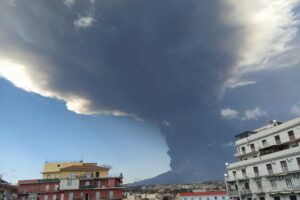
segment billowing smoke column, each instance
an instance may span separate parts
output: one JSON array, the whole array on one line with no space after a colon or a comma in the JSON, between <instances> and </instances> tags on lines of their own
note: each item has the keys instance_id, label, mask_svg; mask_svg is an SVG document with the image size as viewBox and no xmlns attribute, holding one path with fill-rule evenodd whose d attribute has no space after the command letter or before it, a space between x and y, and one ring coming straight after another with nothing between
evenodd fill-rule
<instances>
[{"instance_id":1,"label":"billowing smoke column","mask_svg":"<svg viewBox=\"0 0 300 200\"><path fill-rule=\"evenodd\" d=\"M0 39L0 75L14 83L17 87L49 97L54 97L65 101L68 109L81 114L100 114L127 115L153 123L158 125L166 139L171 160L171 171L149 181L171 182L204 180L216 178L221 178L225 159L228 153L221 144L233 136L223 134L230 129L223 124L216 112L216 107L226 88L244 85L249 82L240 79L244 72L259 70L258 65L265 59L284 51L284 44L292 39L296 31L291 25L294 19L291 14L295 1L283 1L276 4L273 12L268 10L273 16L282 15L286 20L278 24L274 21L260 23L259 18L257 23L261 25L260 36L256 38L253 22L248 26L244 21L251 20L252 14L256 12L264 13L263 9L272 3L239 3L232 1L191 0L187 1L176 0L154 1L126 0L92 1L65 1L61 0L47 1L1 1L0 6L0 22L1 26ZM283 30L288 34L268 32L269 29L264 28L264 23L268 23L274 31ZM253 40L263 40L264 44L252 45Z\"/></svg>"}]
</instances>

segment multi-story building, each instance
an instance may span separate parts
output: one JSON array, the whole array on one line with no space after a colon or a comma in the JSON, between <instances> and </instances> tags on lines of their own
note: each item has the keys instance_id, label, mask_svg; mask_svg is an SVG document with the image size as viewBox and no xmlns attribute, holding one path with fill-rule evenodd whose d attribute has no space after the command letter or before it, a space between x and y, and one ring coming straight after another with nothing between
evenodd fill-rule
<instances>
[{"instance_id":1,"label":"multi-story building","mask_svg":"<svg viewBox=\"0 0 300 200\"><path fill-rule=\"evenodd\" d=\"M3 180L1 176L0 177L0 200L16 200L17 198L17 186L13 185L12 185L6 181Z\"/></svg>"},{"instance_id":2,"label":"multi-story building","mask_svg":"<svg viewBox=\"0 0 300 200\"><path fill-rule=\"evenodd\" d=\"M25 180L19 181L18 194L18 200L73 200L77 199L84 200L91 200L110 199L114 200L123 199L123 192L124 188L122 185L122 174L117 177L109 177L109 167L97 166L97 163L85 163L81 162L68 162L44 163L43 179L29 180Z\"/></svg>"},{"instance_id":3,"label":"multi-story building","mask_svg":"<svg viewBox=\"0 0 300 200\"><path fill-rule=\"evenodd\" d=\"M227 193L226 191L204 191L202 192L186 192L178 193L176 200L228 200Z\"/></svg>"},{"instance_id":4,"label":"multi-story building","mask_svg":"<svg viewBox=\"0 0 300 200\"><path fill-rule=\"evenodd\" d=\"M300 148L299 144L300 140L300 118L297 118L284 123L278 122L274 120L269 124L253 131L247 131L235 136L237 152L235 155L239 160L238 162L226 164L228 173L225 174L225 178L228 195L230 199L249 200L253 199L262 200L274 200L295 200L300 199Z\"/></svg>"}]
</instances>

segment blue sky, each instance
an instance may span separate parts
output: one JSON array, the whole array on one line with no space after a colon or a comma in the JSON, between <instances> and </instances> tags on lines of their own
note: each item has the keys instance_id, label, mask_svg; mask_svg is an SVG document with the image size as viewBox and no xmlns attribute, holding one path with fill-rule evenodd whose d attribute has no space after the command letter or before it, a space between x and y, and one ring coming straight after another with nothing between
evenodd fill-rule
<instances>
[{"instance_id":1,"label":"blue sky","mask_svg":"<svg viewBox=\"0 0 300 200\"><path fill-rule=\"evenodd\" d=\"M159 133L158 129L141 121L137 121L127 117L99 116L79 115L67 110L63 102L47 98L31 93L24 92L1 78L0 83L0 118L1 138L0 155L1 159L0 172L4 174L4 179L15 183L21 179L32 179L41 177L41 172L45 161L69 160L74 161L82 159L87 162L96 162L113 166L111 173L117 175L122 172L125 176L125 182L131 182L154 176L165 171L169 170L169 158L166 153L168 149L163 138Z\"/></svg>"}]
</instances>

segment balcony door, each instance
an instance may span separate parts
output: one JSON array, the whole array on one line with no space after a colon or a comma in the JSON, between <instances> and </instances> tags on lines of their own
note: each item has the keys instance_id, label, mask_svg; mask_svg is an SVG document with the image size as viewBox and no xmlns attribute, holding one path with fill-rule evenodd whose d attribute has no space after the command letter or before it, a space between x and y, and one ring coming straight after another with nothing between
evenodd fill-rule
<instances>
[{"instance_id":1,"label":"balcony door","mask_svg":"<svg viewBox=\"0 0 300 200\"><path fill-rule=\"evenodd\" d=\"M290 141L291 141L295 140L295 136L293 131L289 131L288 134Z\"/></svg>"},{"instance_id":2,"label":"balcony door","mask_svg":"<svg viewBox=\"0 0 300 200\"><path fill-rule=\"evenodd\" d=\"M281 144L281 140L279 135L277 135L274 137L277 145L280 144Z\"/></svg>"},{"instance_id":3,"label":"balcony door","mask_svg":"<svg viewBox=\"0 0 300 200\"><path fill-rule=\"evenodd\" d=\"M270 175L274 174L273 173L272 164L268 164L266 165L268 173Z\"/></svg>"},{"instance_id":4,"label":"balcony door","mask_svg":"<svg viewBox=\"0 0 300 200\"><path fill-rule=\"evenodd\" d=\"M109 191L109 199L114 199L114 191Z\"/></svg>"},{"instance_id":5,"label":"balcony door","mask_svg":"<svg viewBox=\"0 0 300 200\"><path fill-rule=\"evenodd\" d=\"M284 172L288 172L287 162L285 161L281 161L280 164L281 162L282 171Z\"/></svg>"}]
</instances>

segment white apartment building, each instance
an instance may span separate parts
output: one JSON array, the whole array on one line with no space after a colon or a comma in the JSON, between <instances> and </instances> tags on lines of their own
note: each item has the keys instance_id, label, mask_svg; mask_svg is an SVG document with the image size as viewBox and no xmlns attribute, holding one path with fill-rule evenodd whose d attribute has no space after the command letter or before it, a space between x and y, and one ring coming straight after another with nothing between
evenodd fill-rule
<instances>
[{"instance_id":1,"label":"white apartment building","mask_svg":"<svg viewBox=\"0 0 300 200\"><path fill-rule=\"evenodd\" d=\"M226 162L227 172L225 175L225 179L228 195L230 199L243 200L300 200L300 148L299 144L300 140L300 118L297 118L284 123L278 122L274 120L269 124L253 131L247 131L236 136L236 143L237 153L234 155L240 160L237 162L228 164Z\"/></svg>"}]
</instances>

